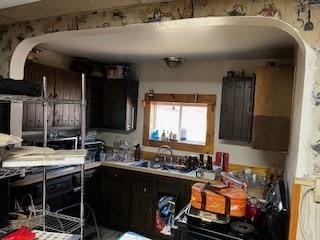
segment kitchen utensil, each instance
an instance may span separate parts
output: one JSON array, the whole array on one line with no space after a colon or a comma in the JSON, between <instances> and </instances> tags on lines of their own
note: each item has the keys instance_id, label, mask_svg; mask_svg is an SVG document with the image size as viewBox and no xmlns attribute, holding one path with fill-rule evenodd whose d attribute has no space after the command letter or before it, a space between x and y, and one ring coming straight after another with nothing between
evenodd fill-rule
<instances>
[{"instance_id":1,"label":"kitchen utensil","mask_svg":"<svg viewBox=\"0 0 320 240\"><path fill-rule=\"evenodd\" d=\"M307 31L312 31L314 29L314 25L312 21L311 23L311 11L309 8L308 13L308 20L304 26L304 30Z\"/></svg>"}]
</instances>

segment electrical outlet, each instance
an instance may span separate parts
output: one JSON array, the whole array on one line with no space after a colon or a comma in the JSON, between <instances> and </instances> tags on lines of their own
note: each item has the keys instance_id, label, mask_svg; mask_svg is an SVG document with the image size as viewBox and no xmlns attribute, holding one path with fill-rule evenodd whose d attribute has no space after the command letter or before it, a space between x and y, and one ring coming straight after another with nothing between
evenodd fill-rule
<instances>
[{"instance_id":1,"label":"electrical outlet","mask_svg":"<svg viewBox=\"0 0 320 240\"><path fill-rule=\"evenodd\" d=\"M314 196L314 200L316 203L320 203L320 178L316 178L315 183Z\"/></svg>"}]
</instances>

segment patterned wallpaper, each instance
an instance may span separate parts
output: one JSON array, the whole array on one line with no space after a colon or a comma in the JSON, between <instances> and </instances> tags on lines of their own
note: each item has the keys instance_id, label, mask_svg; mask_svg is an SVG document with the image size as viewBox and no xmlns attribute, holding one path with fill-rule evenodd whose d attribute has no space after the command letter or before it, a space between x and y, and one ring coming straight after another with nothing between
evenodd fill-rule
<instances>
[{"instance_id":1,"label":"patterned wallpaper","mask_svg":"<svg viewBox=\"0 0 320 240\"><path fill-rule=\"evenodd\" d=\"M320 43L320 29L319 25L320 15L320 7L313 7L311 19L314 24L314 31L304 31L304 26L307 19L308 5L307 7L304 0L178 0L176 1L159 4L154 4L141 7L137 6L123 9L109 10L100 10L78 14L30 21L1 26L0 27L0 75L8 76L10 58L16 46L24 39L40 35L54 32L95 28L101 28L138 23L145 23L157 21L168 21L172 19L179 19L196 17L217 16L251 16L260 15L280 18L297 28L301 33L306 41L312 46L319 47Z\"/></svg>"}]
</instances>

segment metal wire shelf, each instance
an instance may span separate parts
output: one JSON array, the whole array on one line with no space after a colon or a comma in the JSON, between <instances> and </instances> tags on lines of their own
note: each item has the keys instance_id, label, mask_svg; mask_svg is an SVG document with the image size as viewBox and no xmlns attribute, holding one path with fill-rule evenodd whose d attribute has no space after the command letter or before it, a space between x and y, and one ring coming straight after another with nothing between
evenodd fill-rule
<instances>
[{"instance_id":1,"label":"metal wire shelf","mask_svg":"<svg viewBox=\"0 0 320 240\"><path fill-rule=\"evenodd\" d=\"M9 102L17 102L36 103L44 103L46 102L50 104L50 103L63 104L81 104L82 102L81 100L65 99L48 98L40 97L34 97L23 95L14 95L0 94L0 101Z\"/></svg>"},{"instance_id":2,"label":"metal wire shelf","mask_svg":"<svg viewBox=\"0 0 320 240\"><path fill-rule=\"evenodd\" d=\"M32 229L39 230L44 230L48 232L60 233L69 234L79 234L81 225L80 222L80 218L70 216L59 213L46 211L45 217L42 210L36 210L36 214L33 216L25 220L17 225L10 225L0 229L0 238L6 234L19 228L21 225L26 226ZM43 227L45 221L45 229Z\"/></svg>"},{"instance_id":3,"label":"metal wire shelf","mask_svg":"<svg viewBox=\"0 0 320 240\"><path fill-rule=\"evenodd\" d=\"M12 177L16 176L20 176L26 173L31 171L31 168L0 168L0 180L3 179Z\"/></svg>"},{"instance_id":4,"label":"metal wire shelf","mask_svg":"<svg viewBox=\"0 0 320 240\"><path fill-rule=\"evenodd\" d=\"M81 187L80 208L80 218L76 218L58 213L46 212L46 188L47 174L45 166L43 169L42 203L43 207L42 211L40 211L41 215L38 214L30 219L26 223L30 228L54 232L71 233L77 230L79 231L80 240L83 240L84 212L84 161L78 164L80 164ZM43 146L47 148L48 132L48 106L50 103L67 104L79 104L81 107L81 148L85 150L86 120L86 105L85 82L85 74L82 74L81 83L81 100L77 100L53 99L48 97L47 92L47 77L43 75L43 96L39 97L32 97L21 95L12 95L0 94L0 102L15 102L20 103L24 102L37 103L43 103ZM0 237L9 232L15 229L9 226L0 230ZM0 151L0 165L1 165L2 157Z\"/></svg>"}]
</instances>

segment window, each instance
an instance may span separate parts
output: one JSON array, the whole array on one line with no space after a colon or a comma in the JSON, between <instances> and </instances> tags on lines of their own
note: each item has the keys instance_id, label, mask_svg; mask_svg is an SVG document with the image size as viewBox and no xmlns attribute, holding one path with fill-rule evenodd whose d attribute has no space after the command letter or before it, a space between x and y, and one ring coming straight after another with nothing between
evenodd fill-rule
<instances>
[{"instance_id":1,"label":"window","mask_svg":"<svg viewBox=\"0 0 320 240\"><path fill-rule=\"evenodd\" d=\"M145 107L143 145L148 146L152 146L157 147L166 144L177 150L183 150L193 152L200 152L209 154L213 152L214 119L215 99L214 95L175 94L152 94L152 96L146 93L145 100Z\"/></svg>"},{"instance_id":2,"label":"window","mask_svg":"<svg viewBox=\"0 0 320 240\"><path fill-rule=\"evenodd\" d=\"M184 142L189 143L201 145L205 145L206 141L207 119L207 105L202 104L198 105L194 104L195 105L185 104L186 103L179 104L161 103L155 102L150 104L153 109L153 116L149 117L153 118L153 125L154 126L150 125L150 140L161 140L163 134L172 141Z\"/></svg>"}]
</instances>

